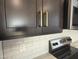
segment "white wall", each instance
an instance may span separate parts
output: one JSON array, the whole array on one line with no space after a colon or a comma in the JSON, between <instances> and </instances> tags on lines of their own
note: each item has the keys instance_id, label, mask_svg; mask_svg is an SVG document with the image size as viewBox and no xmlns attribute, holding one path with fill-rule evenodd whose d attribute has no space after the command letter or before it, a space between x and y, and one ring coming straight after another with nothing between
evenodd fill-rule
<instances>
[{"instance_id":1,"label":"white wall","mask_svg":"<svg viewBox=\"0 0 79 59\"><path fill-rule=\"evenodd\" d=\"M4 46L3 44L4 48L4 53L5 51L4 58L7 59L33 59L35 57L48 52L48 41L52 39L60 37L69 36L73 39L73 42L77 41L78 37L77 33L79 32L76 30L64 30L63 33L53 34L38 36L33 37L23 38L18 39L8 40L4 41Z\"/></svg>"}]
</instances>

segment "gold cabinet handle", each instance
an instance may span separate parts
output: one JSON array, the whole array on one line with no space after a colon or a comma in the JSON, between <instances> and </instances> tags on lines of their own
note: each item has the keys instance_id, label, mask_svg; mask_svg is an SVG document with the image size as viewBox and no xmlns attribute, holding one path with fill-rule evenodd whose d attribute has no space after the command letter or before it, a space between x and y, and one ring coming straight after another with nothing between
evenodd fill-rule
<instances>
[{"instance_id":1,"label":"gold cabinet handle","mask_svg":"<svg viewBox=\"0 0 79 59\"><path fill-rule=\"evenodd\" d=\"M46 27L48 27L48 11L46 11Z\"/></svg>"},{"instance_id":2,"label":"gold cabinet handle","mask_svg":"<svg viewBox=\"0 0 79 59\"><path fill-rule=\"evenodd\" d=\"M42 27L43 26L42 22L43 16L42 12L43 13L42 9L40 12L41 12L40 16L41 16L40 26Z\"/></svg>"},{"instance_id":3,"label":"gold cabinet handle","mask_svg":"<svg viewBox=\"0 0 79 59\"><path fill-rule=\"evenodd\" d=\"M43 18L42 11L42 10L39 11L37 11L37 15L35 16L37 16L37 20L36 22L37 28L39 26L40 27L44 26L43 25L42 21L43 23L42 18L43 20L42 16Z\"/></svg>"},{"instance_id":4,"label":"gold cabinet handle","mask_svg":"<svg viewBox=\"0 0 79 59\"><path fill-rule=\"evenodd\" d=\"M44 11L46 12L43 12L43 18L42 23L43 21L43 27L48 27L48 11Z\"/></svg>"}]
</instances>

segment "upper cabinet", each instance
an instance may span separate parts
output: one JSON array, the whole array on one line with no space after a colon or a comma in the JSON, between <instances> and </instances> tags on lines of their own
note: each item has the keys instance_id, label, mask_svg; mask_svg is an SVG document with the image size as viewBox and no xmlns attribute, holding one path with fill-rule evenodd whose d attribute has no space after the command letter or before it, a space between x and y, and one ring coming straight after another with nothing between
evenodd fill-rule
<instances>
[{"instance_id":1,"label":"upper cabinet","mask_svg":"<svg viewBox=\"0 0 79 59\"><path fill-rule=\"evenodd\" d=\"M61 18L61 13L62 15L61 8L62 10L61 5L61 0L43 0L43 20L42 18L43 24L42 23L43 28L43 32L44 34L51 33L61 32L62 31L61 24L62 19Z\"/></svg>"},{"instance_id":2,"label":"upper cabinet","mask_svg":"<svg viewBox=\"0 0 79 59\"><path fill-rule=\"evenodd\" d=\"M11 33L9 34L16 35L34 35L36 31L36 0L5 0L6 2L6 6L5 4L6 8L6 20L7 30ZM15 33L14 34L14 32L15 32Z\"/></svg>"},{"instance_id":3,"label":"upper cabinet","mask_svg":"<svg viewBox=\"0 0 79 59\"><path fill-rule=\"evenodd\" d=\"M1 1L3 1L0 6L4 6L0 8L2 8L4 9L3 13L4 17L2 17L6 20L2 21L5 22L5 32L7 35L8 36L14 36L23 35L28 36L39 35L44 34L57 33L62 32L62 28L61 26L62 22L62 18L61 17L63 8L60 6L62 5L61 0L0 0ZM0 20L0 21L3 20L3 19ZM1 13L1 9L0 10Z\"/></svg>"}]
</instances>

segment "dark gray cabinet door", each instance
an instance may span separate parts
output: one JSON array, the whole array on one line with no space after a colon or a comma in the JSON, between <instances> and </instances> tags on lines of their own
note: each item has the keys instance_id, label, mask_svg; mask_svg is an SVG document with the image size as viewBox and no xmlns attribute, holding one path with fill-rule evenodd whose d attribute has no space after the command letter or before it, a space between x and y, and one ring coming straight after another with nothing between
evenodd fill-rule
<instances>
[{"instance_id":1,"label":"dark gray cabinet door","mask_svg":"<svg viewBox=\"0 0 79 59\"><path fill-rule=\"evenodd\" d=\"M61 26L61 13L62 15L61 10L61 0L43 0L43 20L42 18L43 24L43 34L53 33L60 32L62 31Z\"/></svg>"},{"instance_id":2,"label":"dark gray cabinet door","mask_svg":"<svg viewBox=\"0 0 79 59\"><path fill-rule=\"evenodd\" d=\"M26 33L24 34L28 35L32 35L36 34L37 30L36 25L36 0L5 0L6 4L6 13L7 27L8 31L11 33L12 30L13 32L14 30L13 35L15 31L16 32L19 33L15 35Z\"/></svg>"},{"instance_id":3,"label":"dark gray cabinet door","mask_svg":"<svg viewBox=\"0 0 79 59\"><path fill-rule=\"evenodd\" d=\"M0 0L0 34L3 29L3 23L4 19L3 12L3 6L4 8L3 4L3 0Z\"/></svg>"}]
</instances>

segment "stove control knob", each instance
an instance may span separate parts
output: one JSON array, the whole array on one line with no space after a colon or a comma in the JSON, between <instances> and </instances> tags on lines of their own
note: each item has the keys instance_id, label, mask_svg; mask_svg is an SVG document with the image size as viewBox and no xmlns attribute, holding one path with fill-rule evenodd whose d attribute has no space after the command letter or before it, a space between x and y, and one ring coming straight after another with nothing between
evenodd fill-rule
<instances>
[{"instance_id":1,"label":"stove control knob","mask_svg":"<svg viewBox=\"0 0 79 59\"><path fill-rule=\"evenodd\" d=\"M67 41L72 41L72 39L71 38L67 38Z\"/></svg>"},{"instance_id":2,"label":"stove control knob","mask_svg":"<svg viewBox=\"0 0 79 59\"><path fill-rule=\"evenodd\" d=\"M53 43L53 47L54 46L58 45L58 43Z\"/></svg>"},{"instance_id":3,"label":"stove control knob","mask_svg":"<svg viewBox=\"0 0 79 59\"><path fill-rule=\"evenodd\" d=\"M60 43L65 43L66 41L66 39L62 39L61 41L60 39Z\"/></svg>"}]
</instances>

